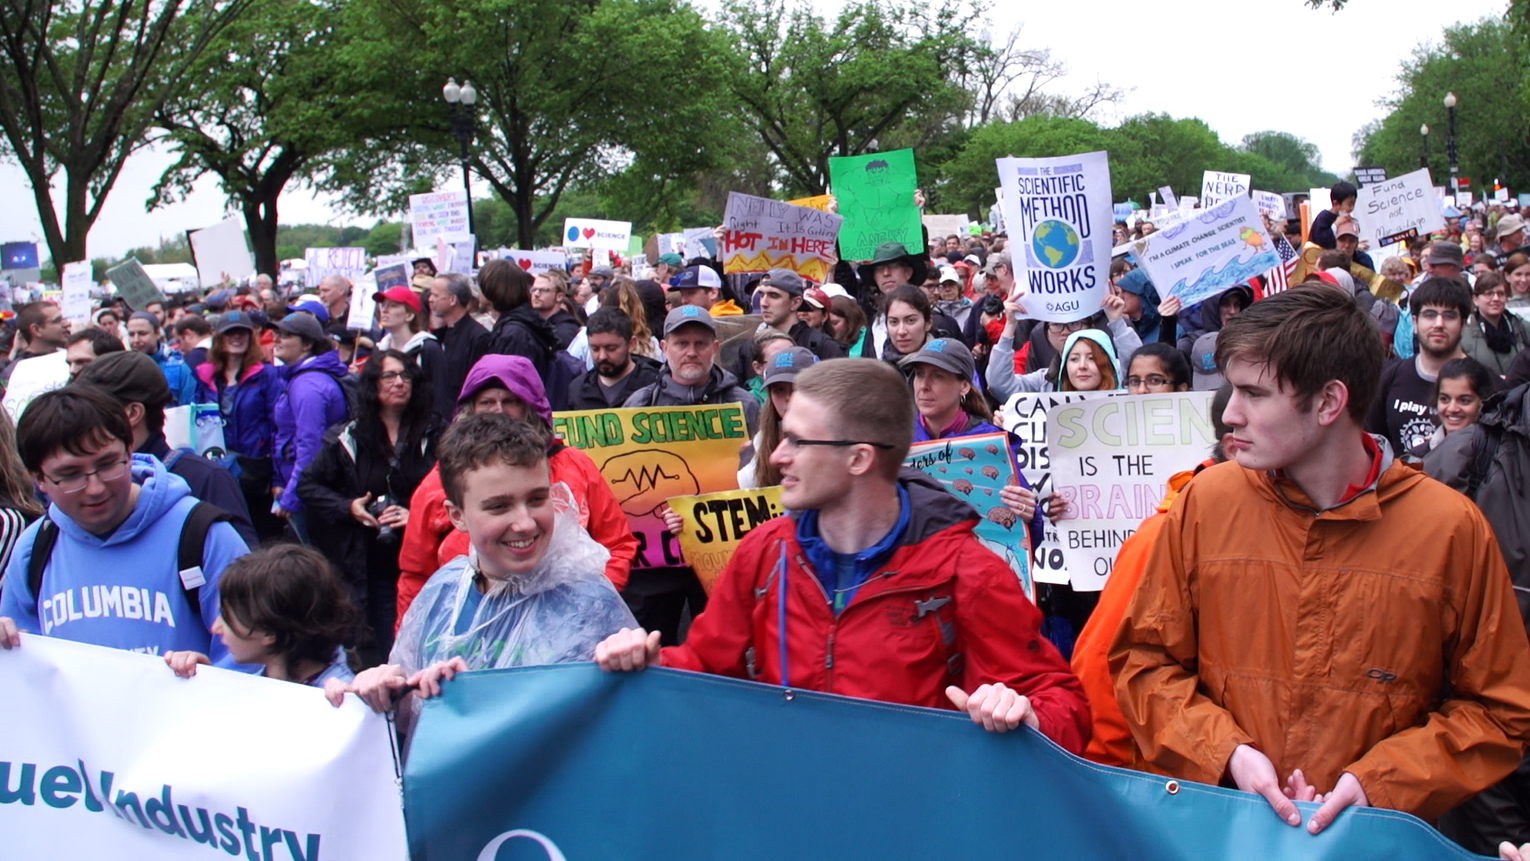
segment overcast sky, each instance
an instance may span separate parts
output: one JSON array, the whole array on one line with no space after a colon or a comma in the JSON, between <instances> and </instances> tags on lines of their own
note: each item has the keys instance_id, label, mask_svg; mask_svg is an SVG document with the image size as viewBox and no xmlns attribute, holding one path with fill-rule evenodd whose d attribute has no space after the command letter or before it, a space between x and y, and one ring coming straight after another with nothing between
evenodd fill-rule
<instances>
[{"instance_id":1,"label":"overcast sky","mask_svg":"<svg viewBox=\"0 0 1530 861\"><path fill-rule=\"evenodd\" d=\"M1319 145L1324 168L1342 174L1352 167L1351 141L1354 131L1383 112L1375 103L1393 92L1398 65L1422 41L1438 41L1445 25L1503 13L1505 0L1351 0L1343 13L1311 12L1302 0L1267 0L1258 4L1230 0L1086 0L1082 2L999 2L992 13L991 31L1000 38L1023 19L1022 45L1048 48L1068 65L1069 76L1054 86L1063 91L1078 91L1096 80L1131 89L1123 103L1107 111L1106 121L1148 111L1203 118L1228 144L1248 133L1268 129L1288 131ZM188 200L145 214L144 205L159 174L173 159L167 153L150 151L135 156L126 166L89 238L89 255L110 257L228 217L215 178L204 176ZM0 163L0 187L6 190L7 205L0 208L0 241L43 240L26 175L13 164ZM279 207L282 223L374 224L375 219L353 217L307 191L297 189L282 196ZM833 0L814 0L821 8L839 7Z\"/></svg>"}]
</instances>

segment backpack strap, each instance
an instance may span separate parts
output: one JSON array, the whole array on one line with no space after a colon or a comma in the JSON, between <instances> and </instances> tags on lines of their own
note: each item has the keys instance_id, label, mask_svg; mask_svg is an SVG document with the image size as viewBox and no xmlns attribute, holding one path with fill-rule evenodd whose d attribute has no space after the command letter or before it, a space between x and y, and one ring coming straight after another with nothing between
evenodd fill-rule
<instances>
[{"instance_id":1,"label":"backpack strap","mask_svg":"<svg viewBox=\"0 0 1530 861\"><path fill-rule=\"evenodd\" d=\"M41 521L39 529L35 536L28 564L27 579L28 587L35 601L40 601L40 592L44 573L59 535L59 527L45 514Z\"/></svg>"},{"instance_id":2,"label":"backpack strap","mask_svg":"<svg viewBox=\"0 0 1530 861\"><path fill-rule=\"evenodd\" d=\"M179 538L177 556L177 568L184 595L201 620L200 587L206 582L202 567L207 535L213 525L218 522L231 522L230 516L216 505L199 500L184 520ZM206 620L202 619L205 628Z\"/></svg>"}]
</instances>

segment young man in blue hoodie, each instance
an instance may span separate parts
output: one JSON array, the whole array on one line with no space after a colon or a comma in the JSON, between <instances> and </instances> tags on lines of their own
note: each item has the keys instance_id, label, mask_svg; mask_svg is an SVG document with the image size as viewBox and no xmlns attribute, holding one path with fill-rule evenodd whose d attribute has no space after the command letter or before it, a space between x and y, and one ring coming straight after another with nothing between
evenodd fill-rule
<instances>
[{"instance_id":1,"label":"young man in blue hoodie","mask_svg":"<svg viewBox=\"0 0 1530 861\"><path fill-rule=\"evenodd\" d=\"M244 542L227 522L214 522L206 533L200 567L178 571L178 551L183 524L197 503L184 480L170 473L156 458L131 455L132 433L120 404L99 390L71 387L37 397L24 413L16 431L22 461L52 502L46 519L57 525L57 535L36 593L28 581L31 557L43 520L34 523L21 535L7 567L0 599L0 649L20 646L19 631L151 654L190 649L208 655L216 666L234 667L225 646L209 632L219 613L218 581L224 566L248 551Z\"/></svg>"}]
</instances>

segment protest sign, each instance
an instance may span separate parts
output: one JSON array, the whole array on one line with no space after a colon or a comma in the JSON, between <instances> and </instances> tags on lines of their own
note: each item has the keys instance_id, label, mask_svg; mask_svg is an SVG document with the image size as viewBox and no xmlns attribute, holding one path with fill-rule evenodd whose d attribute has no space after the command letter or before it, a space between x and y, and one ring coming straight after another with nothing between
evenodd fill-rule
<instances>
[{"instance_id":1,"label":"protest sign","mask_svg":"<svg viewBox=\"0 0 1530 861\"><path fill-rule=\"evenodd\" d=\"M70 378L66 350L56 350L46 355L22 359L12 365L1 403L14 421L18 421L26 408L36 396L65 386Z\"/></svg>"},{"instance_id":2,"label":"protest sign","mask_svg":"<svg viewBox=\"0 0 1530 861\"><path fill-rule=\"evenodd\" d=\"M468 197L465 189L410 195L410 218L415 246L421 248L433 246L438 238L443 238L449 243L463 241L471 236Z\"/></svg>"},{"instance_id":3,"label":"protest sign","mask_svg":"<svg viewBox=\"0 0 1530 861\"><path fill-rule=\"evenodd\" d=\"M849 261L871 260L878 245L891 242L901 243L909 253L922 253L923 235L919 212L914 199L917 182L913 149L902 149L893 151L850 157L830 157L829 164L831 186L838 205L838 214L843 217L839 240L842 256Z\"/></svg>"},{"instance_id":4,"label":"protest sign","mask_svg":"<svg viewBox=\"0 0 1530 861\"><path fill-rule=\"evenodd\" d=\"M1493 193L1493 201L1498 202L1507 203L1510 199L1510 191L1506 188L1496 188Z\"/></svg>"},{"instance_id":5,"label":"protest sign","mask_svg":"<svg viewBox=\"0 0 1530 861\"><path fill-rule=\"evenodd\" d=\"M780 503L781 487L772 486L670 498L668 505L682 517L683 526L678 538L686 562L692 569L708 594L742 539L752 529L784 513Z\"/></svg>"},{"instance_id":6,"label":"protest sign","mask_svg":"<svg viewBox=\"0 0 1530 861\"><path fill-rule=\"evenodd\" d=\"M405 263L396 263L385 266L379 266L373 270L372 274L377 292L384 292L394 287L402 287L409 288L411 284L411 268Z\"/></svg>"},{"instance_id":7,"label":"protest sign","mask_svg":"<svg viewBox=\"0 0 1530 861\"><path fill-rule=\"evenodd\" d=\"M737 489L740 450L751 441L742 408L737 402L706 405L560 412L553 415L553 430L564 442L589 454L619 501L639 544L633 568L685 565L673 536L669 534L658 511L670 498Z\"/></svg>"},{"instance_id":8,"label":"protest sign","mask_svg":"<svg viewBox=\"0 0 1530 861\"><path fill-rule=\"evenodd\" d=\"M255 273L254 259L246 239L243 218L231 218L204 229L188 231L189 242L198 274L200 285L205 288L231 281L242 281Z\"/></svg>"},{"instance_id":9,"label":"protest sign","mask_svg":"<svg viewBox=\"0 0 1530 861\"><path fill-rule=\"evenodd\" d=\"M1474 201L1474 193L1470 191L1460 190L1455 194L1455 203L1458 208L1466 209L1472 206Z\"/></svg>"},{"instance_id":10,"label":"protest sign","mask_svg":"<svg viewBox=\"0 0 1530 861\"><path fill-rule=\"evenodd\" d=\"M818 195L814 196L791 200L786 202L793 205L803 206L827 212L830 210L831 195Z\"/></svg>"},{"instance_id":11,"label":"protest sign","mask_svg":"<svg viewBox=\"0 0 1530 861\"><path fill-rule=\"evenodd\" d=\"M996 416L995 423L1019 439L1020 443L1015 452L1017 466L1031 488L1044 498L1054 491L1053 463L1047 438L1047 416L1049 411L1063 405L1098 398L1120 396L1125 393L1118 390L1110 392L1071 392L1020 393L1011 397ZM1031 552L1031 572L1034 582L1060 584L1069 583L1069 573L1065 565L1058 528L1048 520L1044 528L1044 541Z\"/></svg>"},{"instance_id":12,"label":"protest sign","mask_svg":"<svg viewBox=\"0 0 1530 861\"><path fill-rule=\"evenodd\" d=\"M560 250L526 251L514 249L503 249L496 253L496 257L514 262L521 269L534 276L553 269L566 270L568 257L567 252Z\"/></svg>"},{"instance_id":13,"label":"protest sign","mask_svg":"<svg viewBox=\"0 0 1530 861\"><path fill-rule=\"evenodd\" d=\"M1444 221L1438 200L1432 192L1432 181L1426 168L1361 188L1358 193L1354 215L1359 223L1364 238L1377 247L1412 238L1443 226Z\"/></svg>"},{"instance_id":14,"label":"protest sign","mask_svg":"<svg viewBox=\"0 0 1530 861\"><path fill-rule=\"evenodd\" d=\"M354 282L349 298L346 320L346 328L352 330L367 330L373 328L376 322L377 303L375 297L379 289L374 279L376 273L368 273Z\"/></svg>"},{"instance_id":15,"label":"protest sign","mask_svg":"<svg viewBox=\"0 0 1530 861\"><path fill-rule=\"evenodd\" d=\"M1422 821L1400 812L1356 806L1346 810L1319 836L1283 823L1257 794L1083 762L1027 728L1005 734L985 732L962 713L818 693L681 670L651 668L639 673L606 673L587 663L460 674L424 705L411 746L404 783L412 857L434 861L661 859L668 861L774 861L782 857L900 861L955 858L1133 859L1137 861L1224 861L1255 856L1266 861L1326 861L1397 858L1466 861L1474 857ZM740 815L740 776L748 778L748 815ZM1308 818L1319 805L1301 801L1296 807ZM855 799L853 804L817 804L816 799ZM1027 790L1017 804L1017 779Z\"/></svg>"},{"instance_id":16,"label":"protest sign","mask_svg":"<svg viewBox=\"0 0 1530 861\"><path fill-rule=\"evenodd\" d=\"M717 253L717 243L713 233L713 228L706 227L686 228L682 230L683 250L679 252L688 261L693 258L700 256L716 257Z\"/></svg>"},{"instance_id":17,"label":"protest sign","mask_svg":"<svg viewBox=\"0 0 1530 861\"><path fill-rule=\"evenodd\" d=\"M1373 185L1384 182L1388 179L1384 168L1376 167L1355 167L1354 172L1358 184L1361 189Z\"/></svg>"},{"instance_id":18,"label":"protest sign","mask_svg":"<svg viewBox=\"0 0 1530 861\"><path fill-rule=\"evenodd\" d=\"M1285 199L1283 195L1277 193L1255 190L1252 194L1256 209L1261 215L1266 215L1273 219L1283 219L1288 218L1285 203Z\"/></svg>"},{"instance_id":19,"label":"protest sign","mask_svg":"<svg viewBox=\"0 0 1530 861\"><path fill-rule=\"evenodd\" d=\"M980 518L975 533L980 542L1011 567L1028 599L1036 601L1034 582L1029 570L1030 538L1026 522L1020 519L1001 501L1000 492L1007 485L1018 485L1017 468L1010 448L1008 434L992 433L914 443L903 464L924 472L942 484L953 495L974 507Z\"/></svg>"},{"instance_id":20,"label":"protest sign","mask_svg":"<svg viewBox=\"0 0 1530 861\"><path fill-rule=\"evenodd\" d=\"M61 281L62 293L60 309L64 316L72 320L87 320L90 314L90 289L92 285L92 266L87 262L78 262L64 264Z\"/></svg>"},{"instance_id":21,"label":"protest sign","mask_svg":"<svg viewBox=\"0 0 1530 861\"><path fill-rule=\"evenodd\" d=\"M316 688L204 666L190 679L178 679L159 657L24 634L21 648L0 652L0 682L20 707L0 710L0 774L7 776L0 794L0 832L5 835L6 856L40 861L97 858L148 859L207 859L210 850L267 861L361 858L401 861L408 857L388 721L352 697L337 710Z\"/></svg>"},{"instance_id":22,"label":"protest sign","mask_svg":"<svg viewBox=\"0 0 1530 861\"><path fill-rule=\"evenodd\" d=\"M1185 221L1163 228L1134 244L1137 259L1152 281L1163 300L1176 295L1186 307L1266 272L1281 262L1251 199L1241 195L1213 209L1201 210Z\"/></svg>"},{"instance_id":23,"label":"protest sign","mask_svg":"<svg viewBox=\"0 0 1530 861\"><path fill-rule=\"evenodd\" d=\"M1151 514L1165 494L1169 478L1206 460L1216 440L1209 413L1213 391L1130 396L1062 405L1048 413L1048 436L1056 477L1056 490L1070 503L1058 524L1064 560L1075 591L1101 591L1121 544Z\"/></svg>"},{"instance_id":24,"label":"protest sign","mask_svg":"<svg viewBox=\"0 0 1530 861\"><path fill-rule=\"evenodd\" d=\"M366 262L366 249L359 247L321 247L305 249L305 258L304 282L307 287L315 288L323 278L332 275L343 277L348 281L354 281L359 278L367 271Z\"/></svg>"},{"instance_id":25,"label":"protest sign","mask_svg":"<svg viewBox=\"0 0 1530 861\"><path fill-rule=\"evenodd\" d=\"M1246 174L1229 173L1209 170L1204 170L1200 204L1203 209L1212 209L1233 198L1247 195L1251 187L1251 176Z\"/></svg>"},{"instance_id":26,"label":"protest sign","mask_svg":"<svg viewBox=\"0 0 1530 861\"><path fill-rule=\"evenodd\" d=\"M1053 158L999 158L996 163L1004 195L1017 288L1025 293L1027 316L1046 322L1068 322L1084 318L1099 310L1108 294L1112 241L1112 203L1108 159L1104 151Z\"/></svg>"},{"instance_id":27,"label":"protest sign","mask_svg":"<svg viewBox=\"0 0 1530 861\"><path fill-rule=\"evenodd\" d=\"M148 305L155 302L163 303L165 299L162 293L139 261L135 257L106 270L107 277L113 284L117 292L135 312L142 310Z\"/></svg>"},{"instance_id":28,"label":"protest sign","mask_svg":"<svg viewBox=\"0 0 1530 861\"><path fill-rule=\"evenodd\" d=\"M1310 230L1311 225L1317 214L1331 207L1331 193L1329 188L1313 188L1309 189L1305 222L1305 229Z\"/></svg>"},{"instance_id":29,"label":"protest sign","mask_svg":"<svg viewBox=\"0 0 1530 861\"><path fill-rule=\"evenodd\" d=\"M964 214L926 214L921 217L922 223L926 229L931 240L943 240L951 235L962 236L965 232L969 219Z\"/></svg>"},{"instance_id":30,"label":"protest sign","mask_svg":"<svg viewBox=\"0 0 1530 861\"><path fill-rule=\"evenodd\" d=\"M653 261L666 254L678 254L684 258L684 236L682 232L654 234L645 245L645 251Z\"/></svg>"},{"instance_id":31,"label":"protest sign","mask_svg":"<svg viewBox=\"0 0 1530 861\"><path fill-rule=\"evenodd\" d=\"M813 281L825 282L835 261L835 243L843 218L835 214L769 199L729 191L723 227L722 256L725 273L762 272L778 268L789 269Z\"/></svg>"},{"instance_id":32,"label":"protest sign","mask_svg":"<svg viewBox=\"0 0 1530 861\"><path fill-rule=\"evenodd\" d=\"M616 251L624 254L628 252L631 234L631 223L596 219L566 218L562 238L564 247L578 247Z\"/></svg>"}]
</instances>

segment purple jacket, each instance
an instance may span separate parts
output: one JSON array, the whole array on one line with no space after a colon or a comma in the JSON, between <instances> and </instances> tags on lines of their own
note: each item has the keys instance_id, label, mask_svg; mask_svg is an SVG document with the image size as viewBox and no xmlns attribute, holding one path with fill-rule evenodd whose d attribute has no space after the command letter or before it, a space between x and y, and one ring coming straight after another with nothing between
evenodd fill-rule
<instances>
[{"instance_id":1,"label":"purple jacket","mask_svg":"<svg viewBox=\"0 0 1530 861\"><path fill-rule=\"evenodd\" d=\"M529 405L533 413L540 417L547 427L552 427L552 414L541 377L532 362L522 356L501 354L488 354L479 359L468 372L458 399L459 406L485 388L496 383Z\"/></svg>"},{"instance_id":2,"label":"purple jacket","mask_svg":"<svg viewBox=\"0 0 1530 861\"><path fill-rule=\"evenodd\" d=\"M303 510L296 491L301 473L321 449L326 430L332 425L346 420L349 410L341 382L347 371L335 351L329 351L284 368L288 388L277 400L274 409L275 436L273 459L274 470L273 487L283 488L279 500L281 507L289 512Z\"/></svg>"}]
</instances>

